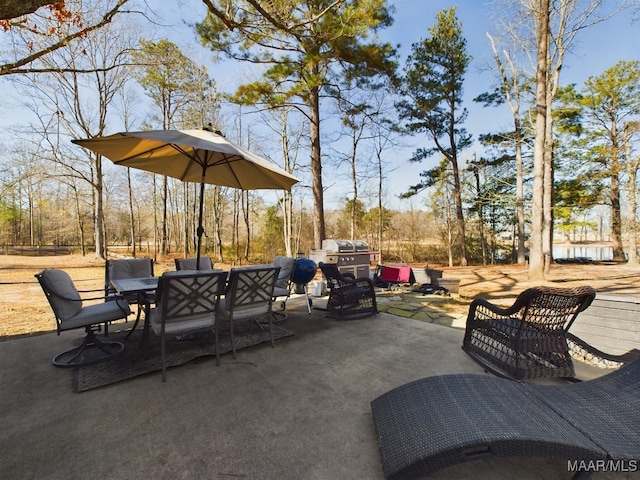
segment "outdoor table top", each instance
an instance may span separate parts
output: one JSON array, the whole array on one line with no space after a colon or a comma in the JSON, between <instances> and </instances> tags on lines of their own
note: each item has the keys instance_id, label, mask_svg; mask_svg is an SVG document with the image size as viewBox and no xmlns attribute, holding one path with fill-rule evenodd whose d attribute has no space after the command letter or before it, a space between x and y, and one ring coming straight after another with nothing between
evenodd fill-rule
<instances>
[{"instance_id":1,"label":"outdoor table top","mask_svg":"<svg viewBox=\"0 0 640 480\"><path fill-rule=\"evenodd\" d=\"M111 283L115 289L120 294L129 294L150 292L157 289L158 285L159 277L141 277L139 278L134 278L112 279Z\"/></svg>"}]
</instances>

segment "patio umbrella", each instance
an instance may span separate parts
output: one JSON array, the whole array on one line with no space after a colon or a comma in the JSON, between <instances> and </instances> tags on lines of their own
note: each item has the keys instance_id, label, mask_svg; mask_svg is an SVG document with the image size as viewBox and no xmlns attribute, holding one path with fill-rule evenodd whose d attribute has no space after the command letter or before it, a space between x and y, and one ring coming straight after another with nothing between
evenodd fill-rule
<instances>
[{"instance_id":1,"label":"patio umbrella","mask_svg":"<svg viewBox=\"0 0 640 480\"><path fill-rule=\"evenodd\" d=\"M205 184L221 185L245 190L260 189L280 189L289 190L299 180L271 162L229 141L219 134L211 131L203 130L167 130L128 132L122 132L107 136L88 139L72 140L72 142L108 158L116 164L131 167L176 178L184 181L200 183L200 198L197 234L197 263L199 269L199 264L202 236L204 232L202 224L204 189Z\"/></svg>"}]
</instances>

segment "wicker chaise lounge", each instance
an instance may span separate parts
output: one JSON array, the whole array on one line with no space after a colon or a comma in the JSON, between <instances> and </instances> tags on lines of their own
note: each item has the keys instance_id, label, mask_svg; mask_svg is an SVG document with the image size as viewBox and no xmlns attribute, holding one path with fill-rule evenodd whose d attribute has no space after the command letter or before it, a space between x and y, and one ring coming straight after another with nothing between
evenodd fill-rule
<instances>
[{"instance_id":1,"label":"wicker chaise lounge","mask_svg":"<svg viewBox=\"0 0 640 480\"><path fill-rule=\"evenodd\" d=\"M596 461L605 461L610 470L624 471L640 465L640 359L627 364L614 372L592 381L560 385L534 385L486 375L451 375L431 377L412 382L385 393L371 403L385 478L407 480L420 478L443 468L477 459L507 456L543 457L562 459L580 470L574 478L587 478Z\"/></svg>"}]
</instances>

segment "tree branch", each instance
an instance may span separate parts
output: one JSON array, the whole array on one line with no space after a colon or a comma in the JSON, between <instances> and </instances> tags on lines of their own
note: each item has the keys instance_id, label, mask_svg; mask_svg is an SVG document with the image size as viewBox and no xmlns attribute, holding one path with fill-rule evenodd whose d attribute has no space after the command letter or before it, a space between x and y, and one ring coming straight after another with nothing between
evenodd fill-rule
<instances>
[{"instance_id":1,"label":"tree branch","mask_svg":"<svg viewBox=\"0 0 640 480\"><path fill-rule=\"evenodd\" d=\"M70 42L85 35L90 32L100 28L111 22L116 14L120 12L121 7L125 5L130 0L118 0L117 4L110 11L106 13L101 21L91 26L67 36L46 48L32 54L15 62L0 65L0 75L8 75L18 73L27 73L29 70L20 70L20 67L27 65L44 56L65 46ZM59 69L40 69L33 72L35 73L54 72L59 72Z\"/></svg>"},{"instance_id":2,"label":"tree branch","mask_svg":"<svg viewBox=\"0 0 640 480\"><path fill-rule=\"evenodd\" d=\"M8 0L0 2L0 20L7 20L33 13L40 8L47 5L52 5L57 3L61 3L61 0L15 0L11 1Z\"/></svg>"}]
</instances>

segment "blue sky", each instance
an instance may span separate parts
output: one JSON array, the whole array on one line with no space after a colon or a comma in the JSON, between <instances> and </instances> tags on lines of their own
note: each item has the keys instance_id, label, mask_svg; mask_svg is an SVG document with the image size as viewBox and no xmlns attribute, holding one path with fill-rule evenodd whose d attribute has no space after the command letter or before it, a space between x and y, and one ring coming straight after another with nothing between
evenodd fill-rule
<instances>
[{"instance_id":1,"label":"blue sky","mask_svg":"<svg viewBox=\"0 0 640 480\"><path fill-rule=\"evenodd\" d=\"M492 18L497 10L496 2L487 0L396 0L389 3L395 5L394 25L379 34L382 40L401 45L400 52L404 58L410 51L411 44L427 36L429 27L435 23L437 11L457 5L457 14L461 22L468 50L473 59L467 73L464 88L469 116L465 126L475 139L482 133L500 130L509 125L510 117L506 107L486 109L471 100L481 93L490 90L495 75L486 68L493 65L492 54L486 35L487 31L495 31ZM621 60L640 60L640 23L633 24L629 14L623 14L584 30L577 39L573 52L567 56L561 78L563 84L574 82L580 85L590 76L599 74ZM200 21L206 10L201 0L174 0L167 2L152 0L148 3L166 24L144 33L145 38L169 38L190 54L195 61L210 65L209 71L221 90L232 91L237 85L238 79L246 77L249 66L227 62L216 64L211 63L211 52L200 45L194 31L185 22ZM406 161L416 147L425 145L425 138L406 139L407 147L388 153L388 160L397 167L387 175L387 206L397 208L420 207L426 194L419 195L412 200L398 200L395 196L417 181L419 172L432 167L438 159L434 158L423 164L410 164ZM326 199L329 209L349 194L348 187L335 182L326 192ZM0 106L0 124L9 125L19 117ZM477 145L461 154L464 161L482 153ZM328 175L327 186L334 180L335 175ZM615 0L605 0L605 4L611 6ZM14 109L16 100L7 99Z\"/></svg>"},{"instance_id":2,"label":"blue sky","mask_svg":"<svg viewBox=\"0 0 640 480\"><path fill-rule=\"evenodd\" d=\"M465 127L476 140L480 134L510 128L511 120L507 107L484 108L472 100L480 94L490 90L495 81L494 73L490 69L493 65L492 53L486 33L496 33L495 18L498 6L495 0L395 0L390 2L395 8L394 25L380 32L380 39L400 46L401 66L411 49L411 44L428 36L428 30L435 22L436 14L444 9L457 5L457 15L461 22L469 54L473 57L465 79L464 92L469 115ZM581 85L589 76L598 75L621 60L640 60L640 42L636 41L640 33L640 23L633 23L629 14L621 14L582 31L575 40L573 49L566 57L561 76L561 84L575 83ZM417 181L420 172L433 166L439 159L435 156L422 164L412 164L407 161L414 150L429 141L419 137L406 139L406 148L388 153L388 159L396 168L387 175L387 187L386 202L390 208L408 209L411 202L414 208L422 206L426 193L421 194L410 200L400 200L395 197ZM225 62L220 74L212 73L221 88L229 88L246 73L247 65L231 65ZM335 175L326 175L325 187L329 186L324 197L329 208L338 204L350 193L347 185L335 182ZM482 153L478 144L462 153L462 162ZM610 9L615 4L614 0L605 0L605 5ZM200 18L194 10L185 12Z\"/></svg>"},{"instance_id":3,"label":"blue sky","mask_svg":"<svg viewBox=\"0 0 640 480\"><path fill-rule=\"evenodd\" d=\"M465 78L464 93L469 114L465 127L477 139L480 134L498 131L510 124L510 116L507 107L484 108L472 101L479 94L489 90L495 80L494 73L487 70L487 66L493 66L492 51L485 32L496 32L493 17L496 12L496 1L464 0L459 1L443 0L395 0L396 13L394 25L380 36L390 42L402 44L401 52L405 57L410 51L410 44L428 36L428 28L435 23L436 13L457 4L457 15L462 24L463 34L466 38L468 51L473 58ZM640 23L633 23L629 14L621 14L583 30L577 37L573 51L567 55L561 74L561 84L575 83L579 86L590 76L598 75L621 60L640 60ZM401 168L391 173L390 180L393 192L413 181L420 172L434 165L437 160L435 156L431 163L412 165L405 162ZM481 153L479 145L462 153L463 160L471 158L475 152L479 157ZM404 202L390 198L393 205L401 207ZM606 0L605 4L612 8L614 0ZM422 139L413 138L417 147ZM408 152L397 152L405 156ZM397 161L402 162L402 156Z\"/></svg>"}]
</instances>

